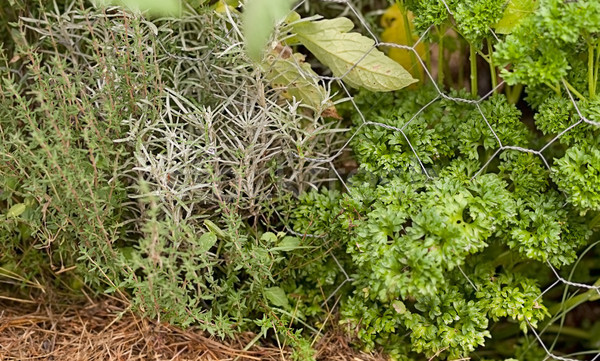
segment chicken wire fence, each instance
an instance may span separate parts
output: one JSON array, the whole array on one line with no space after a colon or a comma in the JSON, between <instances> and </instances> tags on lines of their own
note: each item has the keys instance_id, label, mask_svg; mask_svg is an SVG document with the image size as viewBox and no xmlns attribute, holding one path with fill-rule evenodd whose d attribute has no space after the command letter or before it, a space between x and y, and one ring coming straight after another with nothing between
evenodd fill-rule
<instances>
[{"instance_id":1,"label":"chicken wire fence","mask_svg":"<svg viewBox=\"0 0 600 361\"><path fill-rule=\"evenodd\" d=\"M337 128L340 123L324 124L318 119L301 113L298 102L291 101L284 105L280 104L278 91L266 90L266 82L246 65L237 64L229 58L237 59L244 51L242 32L227 7L220 16L230 28L224 37L198 25L193 16L179 21L184 35L178 36L146 21L148 39L153 39L157 45L145 50L154 57L159 52L166 55L160 60L173 63L172 81L178 83L179 93L166 88L167 106L157 120L125 119L124 123L134 129L147 128L147 141L138 144L136 165L133 169L156 187L154 194L160 197L176 218L188 218L200 209L206 209L206 203L192 203L185 201L194 198L209 198L216 185L197 182L203 177L211 176L199 163L207 162L200 157L210 158L226 146L216 143L225 138L231 152L244 151L252 152L251 156L239 158L255 160L245 165L248 172L240 174L230 170L221 170L227 179L216 186L225 200L237 200L242 192L249 201L243 206L251 215L257 215L264 209L259 205L270 196L266 163L274 159L284 160L286 183L299 192L334 179L348 188L335 162L348 150L350 143L364 127L381 127L401 134L408 144L424 175L429 179L433 178L406 133L407 127L426 109L441 99L468 104L478 111L484 124L492 133L497 143L497 149L473 177L479 176L489 164L504 151L516 151L534 154L539 157L548 169L552 169L551 163L544 154L549 147L564 135L583 124L600 126L583 115L567 85L563 86L579 117L578 121L565 129L538 150L503 143L479 105L504 85L503 81L485 95L475 100L449 96L438 84L417 50L417 46L425 41L428 32L423 33L413 45L386 43L379 40L368 21L351 0L321 0L339 10L341 16L350 15L359 22L367 35L373 39L372 51L382 46L403 49L414 54L425 75L437 91L437 95L417 112L401 127L395 127L369 119L363 115L352 94L343 81L345 76L318 76L319 83L329 91L336 85L343 94L336 103L350 102L362 121L343 141L336 135L349 130ZM26 26L46 36L56 37L62 43L75 48L83 32L87 31L86 23L101 21L106 14L97 16L56 13L56 24L50 26L47 20L21 19ZM547 263L555 278L539 297L556 287L562 286L595 291L600 295L600 285L578 283L562 276L554 266ZM600 350L590 350L567 356L559 356L540 338L545 330L537 330L530 325L530 330L546 353L548 359L571 361L578 355L595 355L592 360L600 360ZM215 102L202 109L188 99L200 98L199 92L210 93ZM327 304L346 283L353 281L338 260L331 255L346 279L325 299ZM315 123L311 133L292 125L308 118ZM122 33L124 29L109 21L104 36L109 39L111 32ZM215 39L215 43L195 43L193 39L199 39L202 32L209 32L206 37ZM219 124L200 137L208 120ZM303 77L312 78L297 62L298 75ZM295 7L309 9L311 4L310 0L303 0ZM74 22L80 24L60 31L62 22ZM315 134L323 139L319 145L311 145ZM257 144L259 139L269 146L262 148L247 146ZM198 90L198 79L203 79L202 83L212 85ZM232 81L225 85L217 76L229 77ZM130 137L117 142L131 141L138 136L132 132ZM368 55L367 51L348 72L358 65ZM221 166L226 168L230 165L227 160L219 159ZM244 133L245 139L237 140L231 136ZM154 146L163 149L163 153L148 149ZM127 15L119 13L108 18L119 18ZM42 30L44 26L54 28L53 32ZM448 5L444 2L447 11L452 14ZM489 29L491 35L497 38L493 30ZM102 79L97 79L101 87Z\"/></svg>"},{"instance_id":2,"label":"chicken wire fence","mask_svg":"<svg viewBox=\"0 0 600 361\"><path fill-rule=\"evenodd\" d=\"M424 163L405 132L406 128L428 107L441 99L469 104L476 108L481 116L481 120L492 133L497 143L497 149L475 174L471 180L480 175L489 164L504 151L510 150L534 154L541 159L546 168L552 169L551 162L544 156L544 152L561 137L584 123L598 127L600 123L590 120L583 115L564 79L562 85L577 113L579 120L567 127L539 149L526 148L503 143L479 105L504 85L504 80L487 93L476 100L450 96L442 90L417 50L417 46L422 43L433 26L423 33L412 45L383 42L375 34L365 17L350 0L323 0L322 3L332 3L340 7L340 16L350 15L359 22L367 36L371 37L374 43L371 49L364 53L345 74L338 77L332 76L319 76L320 81L330 85L326 86L331 89L331 83L336 82L345 94L345 101L350 102L362 121L351 134L344 146L327 158L303 157L318 163L327 164L346 190L350 189L334 165L334 160L339 157L348 146L353 138L357 136L363 127L381 127L401 134L408 144L423 173L428 179L432 179ZM366 57L368 53L380 47L399 48L413 53L428 79L437 91L437 96L419 110L401 127L396 127L368 119L362 113L360 107L356 104L352 95L343 81L344 77ZM577 361L567 356L588 355L593 355L592 361L600 359L600 350L588 350L565 356L560 356L553 353L552 348L545 344L541 337L546 328L537 331L525 316L530 330L546 353L546 359L552 359L564 361ZM555 287L562 285L587 290L592 290L600 295L600 285L574 282L561 276L556 268L549 261L547 263L556 280L541 293L538 299ZM330 300L334 295L345 283L353 281L337 259L332 256L343 274L345 279L326 300ZM310 1L304 0L298 4L297 8L303 6L310 8ZM440 0L450 15L454 15L445 0ZM298 73L305 77L313 76L304 72L298 63ZM460 271L471 285L476 287L458 265ZM493 29L489 28L490 35L499 40Z\"/></svg>"}]
</instances>

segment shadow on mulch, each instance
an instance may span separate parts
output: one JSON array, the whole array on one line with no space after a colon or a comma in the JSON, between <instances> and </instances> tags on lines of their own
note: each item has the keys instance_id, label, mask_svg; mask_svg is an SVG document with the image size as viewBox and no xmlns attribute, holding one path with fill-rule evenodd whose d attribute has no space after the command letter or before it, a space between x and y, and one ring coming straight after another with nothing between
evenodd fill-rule
<instances>
[{"instance_id":1,"label":"shadow on mulch","mask_svg":"<svg viewBox=\"0 0 600 361\"><path fill-rule=\"evenodd\" d=\"M289 360L291 353L289 349L282 350L273 346L255 346L246 351L242 350L256 336L249 333L241 334L238 338L224 342L192 328L184 330L173 326L142 318L125 310L126 306L122 303L113 299L108 299L83 305L37 304L0 301L0 361L17 360L48 360L59 361L100 360L104 361L149 360L244 360ZM383 361L386 359L378 355L370 355L353 350L348 344L349 340L341 334L324 334L315 345L318 360L345 361Z\"/></svg>"}]
</instances>

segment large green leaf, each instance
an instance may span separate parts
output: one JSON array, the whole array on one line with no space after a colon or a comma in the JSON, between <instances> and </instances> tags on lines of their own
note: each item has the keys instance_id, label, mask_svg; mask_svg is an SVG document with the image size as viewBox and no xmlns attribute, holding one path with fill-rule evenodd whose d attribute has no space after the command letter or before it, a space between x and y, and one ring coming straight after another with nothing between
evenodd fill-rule
<instances>
[{"instance_id":1,"label":"large green leaf","mask_svg":"<svg viewBox=\"0 0 600 361\"><path fill-rule=\"evenodd\" d=\"M270 249L271 252L278 251L282 251L286 252L301 249L313 248L314 247L306 246L300 246L300 238L291 236L285 236L279 243L277 247L274 247Z\"/></svg>"},{"instance_id":2,"label":"large green leaf","mask_svg":"<svg viewBox=\"0 0 600 361\"><path fill-rule=\"evenodd\" d=\"M495 27L497 33L503 34L507 34L511 33L516 26L522 22L522 20L534 11L536 3L535 0L510 0L507 5L504 12L503 16L500 20Z\"/></svg>"},{"instance_id":3,"label":"large green leaf","mask_svg":"<svg viewBox=\"0 0 600 361\"><path fill-rule=\"evenodd\" d=\"M273 31L276 22L284 18L289 13L293 0L248 0L245 4L243 12L243 32L245 39L246 48L249 56L256 61L261 61L263 52Z\"/></svg>"},{"instance_id":4,"label":"large green leaf","mask_svg":"<svg viewBox=\"0 0 600 361\"><path fill-rule=\"evenodd\" d=\"M298 22L291 25L295 34L294 39L306 47L317 59L330 68L336 77L342 77L342 80L350 86L356 88L362 87L372 91L388 91L399 90L417 81L400 65L375 48L373 40L358 33L347 33L355 26L350 19L344 17L328 20Z\"/></svg>"}]
</instances>

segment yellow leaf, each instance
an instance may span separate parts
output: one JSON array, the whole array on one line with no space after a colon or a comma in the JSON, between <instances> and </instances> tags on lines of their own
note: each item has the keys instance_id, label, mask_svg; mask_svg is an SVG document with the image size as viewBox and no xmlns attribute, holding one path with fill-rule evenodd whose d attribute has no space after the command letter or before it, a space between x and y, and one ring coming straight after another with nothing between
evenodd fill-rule
<instances>
[{"instance_id":1,"label":"yellow leaf","mask_svg":"<svg viewBox=\"0 0 600 361\"><path fill-rule=\"evenodd\" d=\"M412 12L401 8L398 3L389 7L383 15L381 19L381 24L384 30L381 35L382 42L391 43L408 46L412 46L419 39L414 32L414 27L412 22L413 16ZM422 79L424 74L423 68L417 57L424 57L425 53L425 45L421 42L415 46L416 54L411 50L389 47L388 56L397 62L410 72L414 77ZM412 39L410 39L404 19L403 11L407 11L406 16L409 21L409 25L412 35Z\"/></svg>"}]
</instances>

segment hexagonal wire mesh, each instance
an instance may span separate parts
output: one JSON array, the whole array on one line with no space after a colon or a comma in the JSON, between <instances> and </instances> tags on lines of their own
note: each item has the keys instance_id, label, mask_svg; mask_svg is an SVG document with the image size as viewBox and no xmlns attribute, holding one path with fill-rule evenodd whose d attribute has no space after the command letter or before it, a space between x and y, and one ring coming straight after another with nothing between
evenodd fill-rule
<instances>
[{"instance_id":1,"label":"hexagonal wire mesh","mask_svg":"<svg viewBox=\"0 0 600 361\"><path fill-rule=\"evenodd\" d=\"M488 93L476 100L453 97L447 94L440 88L417 50L417 46L423 42L428 32L423 33L417 41L411 45L381 42L364 17L350 0L325 0L324 3L334 3L342 8L342 14L349 14L358 20L367 33L374 41L373 46L342 76L318 76L318 80L330 92L332 83L336 83L346 96L338 102L349 101L362 120L343 144L332 143L332 147L317 152L291 153L291 158L286 158L293 164L292 158L309 163L308 166L323 171L326 167L346 189L349 189L334 163L347 149L350 143L363 127L381 127L402 134L414 155L421 169L428 179L432 178L404 130L428 107L441 99L469 104L476 108L481 116L481 120L490 129L499 146L494 153L473 177L477 177L491 162L503 152L509 150L530 153L540 157L546 167L551 170L551 166L543 153L562 136L583 123L600 127L600 123L592 121L583 115L566 84L562 84L579 116L579 120L562 131L539 149L530 149L503 143L481 109L480 104L492 95L494 91L503 86L503 81ZM414 54L424 72L439 94L418 111L400 128L367 119L363 114L343 81L344 77L366 57L368 53L382 46L408 50ZM242 33L226 9L225 13L231 26L227 36L232 36L235 40L229 40L232 45L225 49L211 49L201 58L185 55L170 53L163 43L159 41L160 47L173 59L180 63L193 62L206 65L208 57L215 55L219 58L231 52L243 52ZM600 292L600 286L573 282L561 276L557 270L548 261L548 265L557 280L547 287L539 297L541 297L555 287L562 285ZM555 355L542 339L541 335L545 330L536 331L527 320L531 331L547 354L546 358L564 361L578 361L573 358ZM217 96L222 100L219 110L227 112L227 107L233 103L235 91L219 88L220 92ZM332 256L345 278L327 298L325 303L331 300L346 283L353 281L333 254ZM299 76L310 78L315 76L305 72L300 65L296 63ZM320 172L307 183L312 185L321 181L324 173ZM600 359L600 351L589 350L578 354L596 354L592 360ZM208 67L203 76L214 77L214 67ZM229 119L239 119L242 114L236 106L238 113L234 114L229 111ZM296 8L310 5L308 0L297 3ZM178 101L182 114L189 113L188 109ZM292 101L290 112L295 112L298 104ZM474 288L476 287L459 267L460 271ZM174 142L172 146L179 147L186 142ZM182 192L171 189L167 193L178 194ZM156 179L164 179L167 175L157 175ZM316 235L301 234L306 237L320 237ZM489 29L491 35L497 38L493 29ZM275 108L276 102L271 98L271 105ZM444 2L447 11L452 14L448 5ZM173 99L177 102L177 95L172 93ZM185 39L179 39L186 48ZM174 173L174 169L170 169L169 173ZM291 229L287 230L291 233L296 233Z\"/></svg>"},{"instance_id":2,"label":"hexagonal wire mesh","mask_svg":"<svg viewBox=\"0 0 600 361\"><path fill-rule=\"evenodd\" d=\"M504 81L500 82L496 87L483 96L476 100L453 97L445 93L439 86L416 48L422 43L433 26L423 33L414 44L410 45L382 42L375 34L368 22L351 0L324 0L323 3L335 3L341 10L342 15L349 15L358 20L368 36L372 38L374 42L373 46L344 74L340 76L319 76L319 80L331 87L331 82L336 82L346 95L345 100L349 101L360 117L361 122L354 130L344 145L330 156L322 158L314 157L306 159L328 165L346 189L349 189L343 178L335 167L334 162L345 150L363 127L381 127L401 134L407 142L417 161L422 171L428 179L433 179L405 132L406 128L428 107L441 99L470 104L475 107L481 116L481 120L489 128L498 144L496 151L476 173L472 179L480 175L489 164L503 152L510 150L534 154L539 157L548 169L553 169L544 155L545 151L561 137L575 128L585 123L596 127L600 126L599 122L592 121L583 115L569 88L563 79L564 89L579 116L579 120L563 130L539 149L526 148L503 143L481 109L480 104L488 98L498 89L504 85ZM367 119L362 113L351 93L343 82L344 77L366 57L368 53L382 46L402 49L412 52L415 56L423 70L437 91L437 96L419 110L401 127L396 127ZM538 299L555 287L561 285L594 291L600 295L600 285L574 282L561 276L553 265L547 262L548 266L557 279L541 293ZM541 337L546 328L537 331L529 322L526 317L530 330L546 353L546 359L554 359L564 361L578 361L574 358L556 355L552 351L552 347L545 344ZM345 283L353 281L336 258L332 256L346 278L325 301L329 301L341 288ZM600 360L600 350L588 350L566 356L589 355L595 355L592 360ZM309 7L310 0L303 0L296 7L304 6ZM440 0L444 5L449 14L453 15L451 9L444 0ZM298 72L305 77L313 76L304 72L298 64ZM476 287L459 266L460 271L472 286ZM489 31L494 38L499 39L491 27ZM558 315L553 321L559 318Z\"/></svg>"},{"instance_id":3,"label":"hexagonal wire mesh","mask_svg":"<svg viewBox=\"0 0 600 361\"><path fill-rule=\"evenodd\" d=\"M302 117L297 115L298 103L291 101L287 107L278 103L278 93L264 90L265 83L251 69L225 61L217 64L209 62L225 59L232 54L243 52L242 34L226 8L224 15L229 31L224 35L230 38L220 44L230 44L223 48L209 48L207 44L191 44L185 33L155 39L159 48L167 55L163 61L173 61L174 77L190 84L182 84L177 88L188 89L179 94L166 88L166 108L158 123L148 125L150 141L139 143L138 164L134 169L143 174L146 179L156 185L154 193L166 201L172 212L185 212L176 218L188 218L199 205L190 205L184 200L198 197L197 192L212 193L214 185L196 184L197 176L181 165L191 163L190 154L207 154L214 157L217 147L224 146L215 144L216 135L239 134L241 130L247 129L247 140L235 145L232 139L231 149L244 151L258 137L273 138L278 145L276 154L265 153L265 149L253 149L254 154L246 159L257 159L263 162L278 156L286 157L288 169L306 169L288 174L288 182L297 184L296 191L304 190L303 184L311 186L324 182L324 174L332 173L344 187L349 188L334 163L347 149L350 143L364 127L381 127L399 133L404 137L426 177L432 178L406 133L406 129L425 109L441 99L470 104L480 113L482 122L490 129L498 145L494 153L473 177L480 175L489 164L503 152L509 150L530 153L540 157L546 167L553 169L543 153L564 134L585 123L598 127L600 123L592 121L584 116L567 85L562 84L579 117L578 121L566 128L539 149L525 148L503 143L481 109L480 104L502 86L503 81L490 92L476 100L453 97L445 93L437 84L417 49L426 36L426 31L412 46L381 42L365 18L350 0L324 0L323 3L335 3L343 12L357 19L374 42L373 47L342 76L319 76L317 80L329 91L335 82L345 94L341 102L349 101L362 121L344 142L330 136L340 130L331 125L317 124L314 133L307 132L299 127L288 129L286 134L275 134L275 127L284 128L281 123L294 124ZM367 53L381 46L403 49L412 52L437 92L437 96L419 110L401 128L366 119L343 81L344 77L366 57ZM245 193L248 200L266 191L261 182L266 178L264 165L247 164L251 172L243 175L234 174L224 183L231 184L231 178L239 183L238 192ZM574 282L561 276L554 266L547 264L557 279L542 292L541 297L552 289L561 285L596 291L600 296L600 286ZM191 80L206 77L213 79L214 89L194 89L197 84L186 78L186 63L202 64L203 72L188 75ZM578 361L574 358L556 355L540 336L545 330L537 330L529 325L531 331L547 354L546 358L564 361ZM215 136L210 139L192 140L198 132L188 126L196 124L201 131L209 121L221 122L220 126L211 129ZM199 98L198 91L211 92L216 102L213 107L200 108L185 97ZM346 279L324 301L329 302L347 282L353 281L337 259L331 255ZM317 133L327 138L325 147L311 147L310 139ZM231 78L230 87L225 89L215 77L215 69ZM61 33L59 26L54 33L42 33L42 35L62 37L62 42L68 44L74 35ZM251 215L261 211L254 202L244 206ZM600 350L591 350L579 354L595 354L592 360L600 359ZM302 153L293 151L294 146L300 144L309 148ZM298 75L309 78L314 76L306 73L298 63ZM124 121L134 130L141 119ZM35 24L38 32L43 22L24 19L26 23ZM90 17L75 17L69 21L90 22ZM183 23L182 28L189 26L194 31L209 31ZM149 146L160 147L164 152L150 151ZM177 42L176 53L170 48L170 42ZM221 194L228 194L227 185L223 183ZM296 6L308 6L309 0L304 0ZM122 31L113 27L103 36L109 36L111 31ZM280 118L269 118L268 114L279 114ZM235 124L225 124L223 120L235 120ZM177 123L184 119L187 128ZM214 163L227 164L221 158ZM165 141L159 145L151 139ZM441 0L450 14L452 10ZM489 29L491 35L497 38L493 30ZM202 56L197 55L200 50L205 51ZM85 31L83 24L77 30ZM131 139L140 135L131 134ZM247 99L254 99L249 105ZM91 20L99 21L100 17Z\"/></svg>"}]
</instances>

